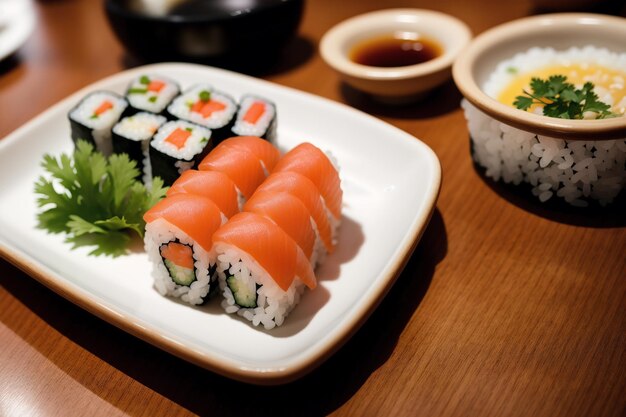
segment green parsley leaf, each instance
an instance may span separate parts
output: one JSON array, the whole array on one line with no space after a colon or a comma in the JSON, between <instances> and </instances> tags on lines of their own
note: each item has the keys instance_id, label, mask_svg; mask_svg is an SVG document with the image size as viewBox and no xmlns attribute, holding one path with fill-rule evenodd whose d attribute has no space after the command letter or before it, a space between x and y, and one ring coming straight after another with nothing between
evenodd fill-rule
<instances>
[{"instance_id":1,"label":"green parsley leaf","mask_svg":"<svg viewBox=\"0 0 626 417\"><path fill-rule=\"evenodd\" d=\"M130 160L127 154L112 155L108 160L100 152L95 152L91 144L80 139L72 156L64 154L57 158L45 154L41 165L50 175L50 179L41 176L35 183L35 192L38 196L36 204L43 209L38 215L39 227L47 229L50 233L68 233L67 241L75 248L79 246L97 246L90 254L99 255L121 256L127 252L127 247L133 236L143 237L145 225L143 214L153 205L165 196L167 189L160 178L156 177L150 190L137 180L140 174L135 162Z\"/></svg>"},{"instance_id":2,"label":"green parsley leaf","mask_svg":"<svg viewBox=\"0 0 626 417\"><path fill-rule=\"evenodd\" d=\"M531 81L530 86L532 90L534 95L539 96L544 96L548 95L550 90L550 86L549 81L545 80L542 80L538 78L532 78Z\"/></svg>"},{"instance_id":3,"label":"green parsley leaf","mask_svg":"<svg viewBox=\"0 0 626 417\"><path fill-rule=\"evenodd\" d=\"M600 101L597 95L594 91L594 85L590 82L586 82L581 89L577 89L573 84L567 82L567 77L563 75L554 75L545 80L538 78L532 78L530 84L533 93L523 90L524 95L517 96L513 104L516 108L527 111L534 104L543 105L543 115L551 117L569 119L584 119L584 112L592 112L597 114L598 119L617 116L610 111L610 105Z\"/></svg>"},{"instance_id":4,"label":"green parsley leaf","mask_svg":"<svg viewBox=\"0 0 626 417\"><path fill-rule=\"evenodd\" d=\"M530 107L531 107L534 102L533 98L532 97L522 96L517 96L516 99L513 104L516 108L524 110L526 110Z\"/></svg>"}]
</instances>

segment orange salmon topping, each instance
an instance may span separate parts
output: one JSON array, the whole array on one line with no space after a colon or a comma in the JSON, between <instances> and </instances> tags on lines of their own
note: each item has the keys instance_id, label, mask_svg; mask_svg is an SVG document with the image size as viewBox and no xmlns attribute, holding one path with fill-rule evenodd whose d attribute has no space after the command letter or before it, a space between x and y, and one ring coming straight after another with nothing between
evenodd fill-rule
<instances>
[{"instance_id":1,"label":"orange salmon topping","mask_svg":"<svg viewBox=\"0 0 626 417\"><path fill-rule=\"evenodd\" d=\"M180 128L176 128L164 141L171 143L179 149L184 147L187 139L191 136L191 132Z\"/></svg>"},{"instance_id":2,"label":"orange salmon topping","mask_svg":"<svg viewBox=\"0 0 626 417\"><path fill-rule=\"evenodd\" d=\"M165 85L165 83L161 81L157 80L153 80L148 84L147 89L149 91L156 92L158 93Z\"/></svg>"},{"instance_id":3,"label":"orange salmon topping","mask_svg":"<svg viewBox=\"0 0 626 417\"><path fill-rule=\"evenodd\" d=\"M98 116L107 111L113 108L113 104L110 101L106 100L101 103L101 105L94 111L94 115Z\"/></svg>"},{"instance_id":4,"label":"orange salmon topping","mask_svg":"<svg viewBox=\"0 0 626 417\"><path fill-rule=\"evenodd\" d=\"M172 262L177 266L189 269L193 269L194 267L193 255L191 247L186 245L174 242L169 242L166 246L161 248L160 252L162 257Z\"/></svg>"},{"instance_id":5,"label":"orange salmon topping","mask_svg":"<svg viewBox=\"0 0 626 417\"><path fill-rule=\"evenodd\" d=\"M255 124L263 114L265 111L265 103L259 101L255 101L249 108L243 118L244 121L251 124Z\"/></svg>"},{"instance_id":6,"label":"orange salmon topping","mask_svg":"<svg viewBox=\"0 0 626 417\"><path fill-rule=\"evenodd\" d=\"M195 102L191 108L191 111L199 113L205 118L209 117L212 113L226 109L226 105L221 102L213 100L205 101L199 100Z\"/></svg>"}]
</instances>

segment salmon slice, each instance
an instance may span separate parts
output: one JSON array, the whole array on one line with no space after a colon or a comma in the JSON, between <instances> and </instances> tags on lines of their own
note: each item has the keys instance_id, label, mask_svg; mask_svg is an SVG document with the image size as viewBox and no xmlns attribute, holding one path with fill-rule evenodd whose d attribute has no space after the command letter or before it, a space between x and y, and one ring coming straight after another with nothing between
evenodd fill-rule
<instances>
[{"instance_id":1,"label":"salmon slice","mask_svg":"<svg viewBox=\"0 0 626 417\"><path fill-rule=\"evenodd\" d=\"M228 148L237 149L248 152L252 152L255 156L261 160L268 174L273 170L280 157L280 153L278 149L268 141L254 136L238 136L229 138L221 142L218 146L223 146Z\"/></svg>"},{"instance_id":2,"label":"salmon slice","mask_svg":"<svg viewBox=\"0 0 626 417\"><path fill-rule=\"evenodd\" d=\"M243 211L256 213L268 218L273 221L279 226L297 243L304 253L310 260L315 243L315 233L311 223L311 216L309 211L305 205L296 197L285 192L259 191L257 190L244 206Z\"/></svg>"},{"instance_id":3,"label":"salmon slice","mask_svg":"<svg viewBox=\"0 0 626 417\"><path fill-rule=\"evenodd\" d=\"M245 198L249 198L266 177L259 159L253 154L241 150L218 146L207 155L198 165L198 169L202 171L216 171L224 173L234 182L238 189Z\"/></svg>"},{"instance_id":4,"label":"salmon slice","mask_svg":"<svg viewBox=\"0 0 626 417\"><path fill-rule=\"evenodd\" d=\"M193 194L206 197L212 200L219 208L224 215L228 218L239 212L238 198L235 184L226 174L216 171L207 171L187 170L174 182L167 192L167 197L182 193Z\"/></svg>"},{"instance_id":5,"label":"salmon slice","mask_svg":"<svg viewBox=\"0 0 626 417\"><path fill-rule=\"evenodd\" d=\"M244 121L251 124L256 124L257 122L266 111L266 104L261 101L255 101L248 109L246 113L243 118Z\"/></svg>"},{"instance_id":6,"label":"salmon slice","mask_svg":"<svg viewBox=\"0 0 626 417\"><path fill-rule=\"evenodd\" d=\"M93 114L92 117L96 117L113 108L113 103L107 100L104 100L100 105L99 107L95 109Z\"/></svg>"},{"instance_id":7,"label":"salmon slice","mask_svg":"<svg viewBox=\"0 0 626 417\"><path fill-rule=\"evenodd\" d=\"M177 128L173 131L169 135L165 140L165 141L170 143L180 149L184 147L188 138L191 136L191 131L186 129Z\"/></svg>"},{"instance_id":8,"label":"salmon slice","mask_svg":"<svg viewBox=\"0 0 626 417\"><path fill-rule=\"evenodd\" d=\"M160 254L164 259L168 260L177 266L190 270L193 270L194 266L193 252L190 246L183 244L175 242L170 242L162 246L160 250Z\"/></svg>"},{"instance_id":9,"label":"salmon slice","mask_svg":"<svg viewBox=\"0 0 626 417\"><path fill-rule=\"evenodd\" d=\"M194 112L199 113L204 117L202 118L207 118L211 116L214 112L218 112L223 110L227 107L224 103L214 100L204 100L200 99L191 106L191 111Z\"/></svg>"},{"instance_id":10,"label":"salmon slice","mask_svg":"<svg viewBox=\"0 0 626 417\"><path fill-rule=\"evenodd\" d=\"M285 171L271 174L258 188L257 192L265 191L274 192L286 192L298 198L307 208L316 225L317 231L328 253L332 253L334 249L331 227L321 195L316 186L306 177L295 172Z\"/></svg>"},{"instance_id":11,"label":"salmon slice","mask_svg":"<svg viewBox=\"0 0 626 417\"><path fill-rule=\"evenodd\" d=\"M292 284L297 275L305 285L311 289L316 287L316 279L310 262L295 241L277 225L272 221L258 214L246 212L241 212L234 216L214 233L213 238L214 244L223 243L234 246L252 257L268 274L282 290L287 291Z\"/></svg>"},{"instance_id":12,"label":"salmon slice","mask_svg":"<svg viewBox=\"0 0 626 417\"><path fill-rule=\"evenodd\" d=\"M162 90L165 85L165 82L157 80L154 80L150 81L147 87L147 90L150 91L158 93L161 89Z\"/></svg>"},{"instance_id":13,"label":"salmon slice","mask_svg":"<svg viewBox=\"0 0 626 417\"><path fill-rule=\"evenodd\" d=\"M337 171L329 159L320 149L309 143L304 142L294 148L283 156L274 169L275 172L286 171L292 171L297 172L307 177L315 184L323 198L328 208L336 219L340 219L341 215L342 197L342 191L340 187L340 179Z\"/></svg>"},{"instance_id":14,"label":"salmon slice","mask_svg":"<svg viewBox=\"0 0 626 417\"><path fill-rule=\"evenodd\" d=\"M159 219L162 219L173 225L186 234L208 252L212 247L212 237L214 232L218 229L222 222L220 210L216 204L208 198L190 194L177 194L170 197L167 197L156 204L144 214L144 219L147 223L151 223Z\"/></svg>"}]
</instances>

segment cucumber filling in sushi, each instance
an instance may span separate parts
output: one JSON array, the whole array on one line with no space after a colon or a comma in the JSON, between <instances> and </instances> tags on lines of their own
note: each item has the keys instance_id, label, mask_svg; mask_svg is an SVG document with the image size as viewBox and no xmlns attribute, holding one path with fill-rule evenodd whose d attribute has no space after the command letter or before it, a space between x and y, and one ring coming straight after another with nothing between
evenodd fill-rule
<instances>
[{"instance_id":1,"label":"cucumber filling in sushi","mask_svg":"<svg viewBox=\"0 0 626 417\"><path fill-rule=\"evenodd\" d=\"M257 291L261 286L255 283L253 279L249 276L243 277L244 276L229 275L226 279L226 284L231 291L236 304L245 308L257 308Z\"/></svg>"},{"instance_id":2,"label":"cucumber filling in sushi","mask_svg":"<svg viewBox=\"0 0 626 417\"><path fill-rule=\"evenodd\" d=\"M172 280L178 285L189 286L197 279L194 265L193 250L191 246L183 244L178 241L171 241L160 246L160 254Z\"/></svg>"}]
</instances>

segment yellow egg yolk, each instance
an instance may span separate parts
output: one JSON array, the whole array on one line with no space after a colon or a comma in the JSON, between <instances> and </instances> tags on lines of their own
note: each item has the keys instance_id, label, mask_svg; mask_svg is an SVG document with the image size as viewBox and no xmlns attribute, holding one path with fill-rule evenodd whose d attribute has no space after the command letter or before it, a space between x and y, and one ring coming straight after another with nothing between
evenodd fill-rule
<instances>
[{"instance_id":1,"label":"yellow egg yolk","mask_svg":"<svg viewBox=\"0 0 626 417\"><path fill-rule=\"evenodd\" d=\"M581 88L584 83L589 82L594 83L594 90L599 97L599 100L611 105L611 111L623 115L626 113L626 72L605 67L593 64L578 64L550 66L538 69L528 73L520 74L501 92L497 98L500 102L511 106L518 96L523 95L523 91L531 92L530 83L532 78L548 79L551 75L563 75L567 77L567 82L574 84L577 88ZM533 111L537 106L532 106L528 111ZM608 95L612 97L611 103L607 99Z\"/></svg>"}]
</instances>

